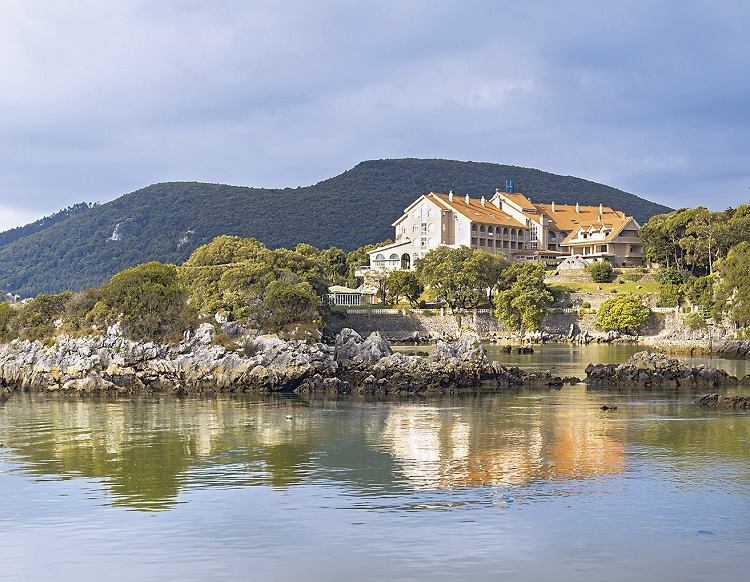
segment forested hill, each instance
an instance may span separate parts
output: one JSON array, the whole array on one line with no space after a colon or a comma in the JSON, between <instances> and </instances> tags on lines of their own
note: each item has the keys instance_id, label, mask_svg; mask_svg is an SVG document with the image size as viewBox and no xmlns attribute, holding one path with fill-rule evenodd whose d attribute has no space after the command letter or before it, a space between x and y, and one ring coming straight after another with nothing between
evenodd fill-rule
<instances>
[{"instance_id":1,"label":"forested hill","mask_svg":"<svg viewBox=\"0 0 750 582\"><path fill-rule=\"evenodd\" d=\"M642 225L653 214L668 212L668 208L614 188L575 177L561 176L533 169L494 164L440 160L399 159L362 162L345 173L306 188L264 189L200 183L159 183L125 195L109 203L87 208L24 236L1 239L9 241L0 245L0 283L4 289L25 296L98 286L118 271L151 260L180 264L198 246L223 233L256 238L272 248L296 246L301 241L323 249L333 245L348 251L392 237L392 224L418 195L434 191L490 197L498 187L503 189L506 180L513 180L516 192L522 192L536 202L605 204L635 216Z\"/></svg>"}]
</instances>

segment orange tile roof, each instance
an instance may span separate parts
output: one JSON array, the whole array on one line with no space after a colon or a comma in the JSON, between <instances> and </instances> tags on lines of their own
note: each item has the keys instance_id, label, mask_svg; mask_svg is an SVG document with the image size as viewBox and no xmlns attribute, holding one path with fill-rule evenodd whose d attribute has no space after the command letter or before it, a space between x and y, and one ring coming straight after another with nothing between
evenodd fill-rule
<instances>
[{"instance_id":1,"label":"orange tile roof","mask_svg":"<svg viewBox=\"0 0 750 582\"><path fill-rule=\"evenodd\" d=\"M597 244L613 241L629 223L634 220L632 217L620 217L613 220L609 217L604 216L604 221L599 221L590 225L583 225L571 232L560 244L568 246L572 240L577 239L578 233L582 230L588 230L591 226L595 231L599 231L602 227L611 229L604 239L587 239L575 240L580 244Z\"/></svg>"},{"instance_id":2,"label":"orange tile roof","mask_svg":"<svg viewBox=\"0 0 750 582\"><path fill-rule=\"evenodd\" d=\"M509 193L497 192L516 204L523 210L534 210L535 206L529 199L522 194L518 193Z\"/></svg>"},{"instance_id":3,"label":"orange tile roof","mask_svg":"<svg viewBox=\"0 0 750 582\"><path fill-rule=\"evenodd\" d=\"M519 228L526 228L525 225L499 209L488 201L482 206L481 201L476 199L469 199L469 204L466 203L465 197L454 195L451 202L449 195L432 192L428 195L436 201L436 202L446 208L457 212L475 222L508 226Z\"/></svg>"},{"instance_id":4,"label":"orange tile roof","mask_svg":"<svg viewBox=\"0 0 750 582\"><path fill-rule=\"evenodd\" d=\"M568 231L572 231L581 226L587 226L598 223L601 216L605 223L609 223L613 224L621 222L623 219L622 213L618 212L607 206L603 206L600 213L600 206L579 205L579 210L577 213L575 205L554 204L555 211L552 210L552 204L535 204L536 211L545 213L552 220L558 229Z\"/></svg>"}]
</instances>

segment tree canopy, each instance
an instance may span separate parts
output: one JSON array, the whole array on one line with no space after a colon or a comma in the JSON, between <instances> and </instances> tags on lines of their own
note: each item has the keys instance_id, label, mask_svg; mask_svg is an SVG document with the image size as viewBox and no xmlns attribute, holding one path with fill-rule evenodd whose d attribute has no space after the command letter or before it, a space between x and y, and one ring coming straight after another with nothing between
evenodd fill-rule
<instances>
[{"instance_id":1,"label":"tree canopy","mask_svg":"<svg viewBox=\"0 0 750 582\"><path fill-rule=\"evenodd\" d=\"M553 296L544 282L544 264L533 265L524 263L515 263L506 269L500 289L494 297L493 302L497 319L510 329L519 332L522 336L525 331L535 331L539 330L548 312L549 307L553 302Z\"/></svg>"},{"instance_id":2,"label":"tree canopy","mask_svg":"<svg viewBox=\"0 0 750 582\"><path fill-rule=\"evenodd\" d=\"M644 325L649 321L651 310L643 304L642 296L635 294L616 295L603 302L598 311L594 325L597 330L610 330L633 334L637 334Z\"/></svg>"}]
</instances>

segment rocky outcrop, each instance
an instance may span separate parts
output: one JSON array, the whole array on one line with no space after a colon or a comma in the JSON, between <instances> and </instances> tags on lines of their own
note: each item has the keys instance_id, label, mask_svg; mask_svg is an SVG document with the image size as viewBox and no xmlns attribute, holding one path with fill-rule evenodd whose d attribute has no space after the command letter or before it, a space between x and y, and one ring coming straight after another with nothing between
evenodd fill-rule
<instances>
[{"instance_id":1,"label":"rocky outcrop","mask_svg":"<svg viewBox=\"0 0 750 582\"><path fill-rule=\"evenodd\" d=\"M697 404L708 407L750 410L750 397L734 396L721 396L716 393L712 394L708 394L701 397L695 402Z\"/></svg>"},{"instance_id":2,"label":"rocky outcrop","mask_svg":"<svg viewBox=\"0 0 750 582\"><path fill-rule=\"evenodd\" d=\"M54 345L46 346L39 342L17 341L0 346L0 386L21 390L33 390L69 393L106 393L165 392L179 393L229 390L266 392L295 389L309 381L334 375L337 368L326 345L283 341L275 336L263 336L247 341L245 347L250 351L245 355L210 344L213 335L200 330L194 336L174 345L133 342L120 337L82 338L58 337Z\"/></svg>"},{"instance_id":3,"label":"rocky outcrop","mask_svg":"<svg viewBox=\"0 0 750 582\"><path fill-rule=\"evenodd\" d=\"M337 362L344 366L358 366L375 364L381 359L390 355L393 353L387 341L383 338L379 332L373 332L365 341L355 330L348 328L344 328L337 336L335 340L335 358Z\"/></svg>"},{"instance_id":4,"label":"rocky outcrop","mask_svg":"<svg viewBox=\"0 0 750 582\"><path fill-rule=\"evenodd\" d=\"M285 341L274 335L248 337L236 343L237 351L213 344L213 325L205 324L191 334L186 334L181 343L171 345L130 341L114 333L98 338L57 337L53 343L16 341L0 346L0 397L6 398L15 390L73 394L119 394L164 392L177 394L228 391L274 392L283 391L337 393L409 394L452 393L464 388L477 387L495 388L532 385L559 387L565 383L575 383L579 379L554 377L550 372L526 373L518 368L507 368L496 362L488 362L486 352L476 333L465 333L454 343L439 342L428 357L409 356L394 352L378 332L365 339L351 329L345 329L337 336L333 354L325 344L300 341Z\"/></svg>"},{"instance_id":5,"label":"rocky outcrop","mask_svg":"<svg viewBox=\"0 0 750 582\"><path fill-rule=\"evenodd\" d=\"M666 355L644 351L633 354L625 364L589 364L586 369L587 377L585 381L589 384L598 385L664 388L686 386L719 386L737 384L737 378L729 375L726 371L706 366L692 367L679 359L666 357Z\"/></svg>"}]
</instances>

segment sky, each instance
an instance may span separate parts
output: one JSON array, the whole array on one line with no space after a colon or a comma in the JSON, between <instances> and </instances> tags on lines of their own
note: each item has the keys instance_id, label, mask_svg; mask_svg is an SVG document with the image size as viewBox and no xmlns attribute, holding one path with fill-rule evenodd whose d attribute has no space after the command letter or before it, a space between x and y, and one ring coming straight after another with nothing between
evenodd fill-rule
<instances>
[{"instance_id":1,"label":"sky","mask_svg":"<svg viewBox=\"0 0 750 582\"><path fill-rule=\"evenodd\" d=\"M518 165L601 182L674 208L703 205L718 211L750 200L750 2L726 0L628 1L382 0L237 0L65 0L0 1L0 231L22 225L79 202L105 202L150 184L165 181L199 181L274 188L310 185L339 174L364 160L390 158L440 158Z\"/></svg>"}]
</instances>

